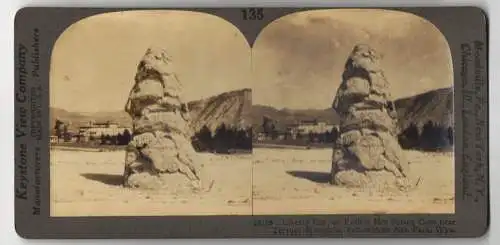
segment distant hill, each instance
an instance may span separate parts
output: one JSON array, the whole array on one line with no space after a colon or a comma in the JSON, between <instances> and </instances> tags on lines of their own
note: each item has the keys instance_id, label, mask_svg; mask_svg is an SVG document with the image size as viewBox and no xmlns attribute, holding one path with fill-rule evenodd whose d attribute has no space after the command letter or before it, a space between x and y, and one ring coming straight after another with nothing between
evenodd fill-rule
<instances>
[{"instance_id":1,"label":"distant hill","mask_svg":"<svg viewBox=\"0 0 500 245\"><path fill-rule=\"evenodd\" d=\"M75 131L81 126L87 125L91 121L102 122L111 121L116 122L123 126L130 127L132 126L132 121L126 112L117 111L109 112L86 113L76 112L70 112L66 110L57 108L50 108L50 127L52 130L55 126L56 118L66 123L70 123L69 128L70 131Z\"/></svg>"},{"instance_id":2,"label":"distant hill","mask_svg":"<svg viewBox=\"0 0 500 245\"><path fill-rule=\"evenodd\" d=\"M289 109L282 109L280 110L269 106L259 105L253 105L251 114L252 116L253 127L257 133L258 132L262 131L262 121L265 116L272 119L276 121L276 126L278 130L285 130L288 125L298 123L303 120L312 120L316 119L319 121L326 122L332 124L339 124L339 118L336 112L332 109L303 109L299 110Z\"/></svg>"},{"instance_id":3,"label":"distant hill","mask_svg":"<svg viewBox=\"0 0 500 245\"><path fill-rule=\"evenodd\" d=\"M403 130L413 121L420 129L429 120L435 123L447 126L452 126L453 116L453 92L452 88L443 88L408 97L395 100L395 103L399 117L398 123ZM299 110L285 109L280 110L269 106L257 105L252 105L252 119L254 129L258 132L262 131L261 125L264 115L276 121L276 127L281 130L285 129L287 125L296 123L302 120L310 120L314 119L332 124L337 124L341 121L338 115L333 109L328 108L324 109Z\"/></svg>"},{"instance_id":4,"label":"distant hill","mask_svg":"<svg viewBox=\"0 0 500 245\"><path fill-rule=\"evenodd\" d=\"M91 119L84 116L79 113L71 112L70 112L66 110L57 108L50 108L50 118L51 128L54 128L56 119L63 120L61 121L68 122L72 122L71 125L72 127L76 126L74 124L78 122L89 122L87 121Z\"/></svg>"},{"instance_id":5,"label":"distant hill","mask_svg":"<svg viewBox=\"0 0 500 245\"><path fill-rule=\"evenodd\" d=\"M240 90L232 91L224 93L205 99L189 102L188 106L191 113L191 127L195 132L200 130L205 125L213 132L217 127L223 123L228 126L239 128L250 127L251 123L252 93L251 89L244 89Z\"/></svg>"},{"instance_id":6,"label":"distant hill","mask_svg":"<svg viewBox=\"0 0 500 245\"><path fill-rule=\"evenodd\" d=\"M412 122L416 124L419 129L427 122L430 121L448 127L453 127L453 88L443 88L441 89L434 90L413 96L396 100L395 105L397 109L400 127L404 129Z\"/></svg>"},{"instance_id":7,"label":"distant hill","mask_svg":"<svg viewBox=\"0 0 500 245\"><path fill-rule=\"evenodd\" d=\"M103 122L110 121L114 121L119 123L124 126L128 127L132 127L132 122L130 119L126 118L127 114L125 112L121 113L120 111L110 112L87 113L75 112L71 112L63 109L50 107L50 129L54 130L56 118L66 123L69 123L68 129L73 132L77 131L79 127L87 125L90 121Z\"/></svg>"},{"instance_id":8,"label":"distant hill","mask_svg":"<svg viewBox=\"0 0 500 245\"><path fill-rule=\"evenodd\" d=\"M262 120L264 116L274 119L277 123L277 128L284 130L287 125L296 123L302 120L316 120L334 124L339 124L339 118L335 111L329 108L323 109L278 109L263 105L252 105L252 92L249 88L224 93L200 100L192 101L187 104L191 112L192 122L191 126L196 132L205 125L213 130L222 123L237 127L245 127L252 126L257 132L261 131ZM453 88L442 88L413 96L396 100L395 102L398 113L400 126L404 129L413 121L420 127L429 120L441 124L451 126L453 119ZM66 122L71 121L70 131L86 124L91 120L102 122L113 121L128 127L132 127L132 121L128 114L123 111L88 113L78 113L56 108L50 108L52 129L56 118Z\"/></svg>"},{"instance_id":9,"label":"distant hill","mask_svg":"<svg viewBox=\"0 0 500 245\"><path fill-rule=\"evenodd\" d=\"M230 126L241 127L251 126L250 120L251 96L251 89L243 89L241 90L231 91L200 100L192 101L187 104L191 112L192 123L191 126L196 132L205 125L214 130L218 126L223 123ZM116 122L123 126L132 127L132 118L124 111L102 112L89 113L75 112L70 112L66 110L57 108L50 108L51 128L54 129L56 118L65 122L70 122L69 130L73 131L77 130L80 126L84 126L90 121L102 122L111 121Z\"/></svg>"}]
</instances>

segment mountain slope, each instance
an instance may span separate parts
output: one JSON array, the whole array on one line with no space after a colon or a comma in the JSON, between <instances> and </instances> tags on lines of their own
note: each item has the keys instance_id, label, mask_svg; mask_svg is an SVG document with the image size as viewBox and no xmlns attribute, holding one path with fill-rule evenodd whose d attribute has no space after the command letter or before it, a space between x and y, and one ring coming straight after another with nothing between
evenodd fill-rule
<instances>
[{"instance_id":1,"label":"mountain slope","mask_svg":"<svg viewBox=\"0 0 500 245\"><path fill-rule=\"evenodd\" d=\"M409 124L413 122L420 128L424 124L429 121L448 127L453 125L453 88L442 88L440 89L430 91L410 97L398 99L394 102L397 109L400 127L404 129L409 126Z\"/></svg>"},{"instance_id":2,"label":"mountain slope","mask_svg":"<svg viewBox=\"0 0 500 245\"><path fill-rule=\"evenodd\" d=\"M302 120L316 120L333 124L339 124L339 118L335 111L329 108L323 109L296 110L292 109L277 109L269 106L259 105L252 105L252 91L248 89L227 92L201 100L189 102L188 106L191 112L192 121L191 125L194 130L199 131L205 124L213 131L222 123L240 128L252 126L256 132L260 132L264 116L271 118L276 121L277 130L285 130L287 125L297 123ZM444 125L450 126L453 121L453 88L442 88L413 96L399 99L395 101L399 119L399 124L403 130L412 122L416 123L419 128L429 120ZM70 130L75 130L92 120L99 121L113 121L128 127L132 127L132 121L129 115L123 111L90 113L77 113L55 108L50 108L51 130L54 126L55 120L59 119L65 122L71 122Z\"/></svg>"},{"instance_id":3,"label":"mountain slope","mask_svg":"<svg viewBox=\"0 0 500 245\"><path fill-rule=\"evenodd\" d=\"M399 99L395 101L399 119L398 123L403 130L413 121L420 129L429 120L435 123L447 126L451 126L453 121L453 92L452 88L442 88L413 96ZM285 109L279 110L272 107L260 105L254 105L252 108L252 120L254 129L260 133L264 116L268 117L276 121L276 127L281 130L285 130L287 125L296 123L302 120L311 120L316 119L319 121L326 122L330 124L338 124L340 120L339 117L333 109L321 109L299 110Z\"/></svg>"},{"instance_id":4,"label":"mountain slope","mask_svg":"<svg viewBox=\"0 0 500 245\"><path fill-rule=\"evenodd\" d=\"M251 89L243 89L241 90L231 91L200 100L192 101L188 103L192 120L191 125L193 130L197 131L206 125L213 130L223 123L227 125L238 127L244 127L251 126L251 118L250 114L251 110ZM86 125L90 120L100 122L111 121L116 122L123 126L132 127L132 119L125 111L103 112L90 113L70 112L63 109L55 108L50 108L50 115L51 129L54 128L56 119L62 120L63 122L70 123L69 129L74 132L78 127Z\"/></svg>"},{"instance_id":5,"label":"mountain slope","mask_svg":"<svg viewBox=\"0 0 500 245\"><path fill-rule=\"evenodd\" d=\"M251 104L252 93L250 89L243 89L241 90L232 91L224 93L205 99L190 102L188 105L192 121L191 122L191 128L196 132L206 125L213 133L217 127L223 123L226 125L241 128L247 127L251 126L251 119L250 114L252 105Z\"/></svg>"}]
</instances>

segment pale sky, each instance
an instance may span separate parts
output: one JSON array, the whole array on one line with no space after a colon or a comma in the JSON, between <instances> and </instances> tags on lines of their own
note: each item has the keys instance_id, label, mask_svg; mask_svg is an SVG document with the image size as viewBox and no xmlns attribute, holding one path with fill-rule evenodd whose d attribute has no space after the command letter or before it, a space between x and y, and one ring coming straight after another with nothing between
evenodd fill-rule
<instances>
[{"instance_id":1,"label":"pale sky","mask_svg":"<svg viewBox=\"0 0 500 245\"><path fill-rule=\"evenodd\" d=\"M450 51L444 36L429 22L417 16L401 12L382 10L363 10L317 10L297 13L286 16L273 22L262 31L254 44L252 62L254 67L253 94L253 103L269 105L279 108L305 109L310 108L330 108L340 82L345 63L349 54L357 43L368 44L384 55L382 67L391 86L391 94L396 98L408 96L443 87L451 87L453 83L452 64Z\"/></svg>"},{"instance_id":2,"label":"pale sky","mask_svg":"<svg viewBox=\"0 0 500 245\"><path fill-rule=\"evenodd\" d=\"M242 34L233 25L218 17L202 13L175 11L133 11L96 15L77 22L70 27L59 37L53 50L50 79L51 106L75 112L90 112L123 110L129 92L134 83L133 79L139 62L149 46L163 47L172 57L180 80L185 88L184 97L188 100L195 100L233 90L250 87L250 75L251 59L248 44Z\"/></svg>"},{"instance_id":3,"label":"pale sky","mask_svg":"<svg viewBox=\"0 0 500 245\"><path fill-rule=\"evenodd\" d=\"M413 95L433 89L452 86L453 82L450 51L444 36L429 22L419 17L401 12L382 10L315 10L288 15L273 22L261 32L251 50L239 30L221 18L207 14L181 11L134 11L103 14L87 18L72 25L58 39L53 51L50 78L51 106L75 112L91 112L123 110L139 62L148 47L157 46L166 49L174 60L179 79L184 85L184 97L188 100L194 100L237 89L252 88L252 103L297 109L330 107L340 82L344 64L353 47L358 43L368 44L384 55L383 66L387 78L392 87L391 92L395 98Z\"/></svg>"}]
</instances>

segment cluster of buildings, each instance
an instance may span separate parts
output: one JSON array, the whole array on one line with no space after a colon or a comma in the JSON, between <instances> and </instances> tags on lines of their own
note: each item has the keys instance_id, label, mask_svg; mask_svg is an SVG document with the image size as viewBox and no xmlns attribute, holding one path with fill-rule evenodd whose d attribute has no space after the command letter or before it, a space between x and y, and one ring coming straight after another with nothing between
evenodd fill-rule
<instances>
[{"instance_id":1,"label":"cluster of buildings","mask_svg":"<svg viewBox=\"0 0 500 245\"><path fill-rule=\"evenodd\" d=\"M133 131L129 128L121 126L117 123L108 121L109 122L99 122L89 121L85 126L80 126L77 130L73 131L66 132L66 137L62 137L65 139L59 139L56 135L51 135L50 139L51 143L56 143L62 141L60 140L75 142L86 142L94 140L99 140L103 136L116 136L120 134L123 135L127 129L130 134Z\"/></svg>"},{"instance_id":2,"label":"cluster of buildings","mask_svg":"<svg viewBox=\"0 0 500 245\"><path fill-rule=\"evenodd\" d=\"M327 132L331 132L336 126L332 124L328 124L325 122L319 122L316 120L309 120L305 121L301 121L300 123L291 125L287 128L287 131L292 135L307 135L311 133L320 134Z\"/></svg>"},{"instance_id":3,"label":"cluster of buildings","mask_svg":"<svg viewBox=\"0 0 500 245\"><path fill-rule=\"evenodd\" d=\"M298 123L294 124L287 125L286 129L278 130L275 132L277 140L283 140L288 138L292 139L296 139L300 137L307 137L311 134L323 134L328 132L332 132L333 128L338 130L338 125L329 124L325 122L321 122L317 120L303 120ZM262 141L268 139L270 136L260 131L257 135L257 140Z\"/></svg>"},{"instance_id":4,"label":"cluster of buildings","mask_svg":"<svg viewBox=\"0 0 500 245\"><path fill-rule=\"evenodd\" d=\"M78 133L81 137L85 138L100 137L105 135L114 136L119 135L117 134L122 134L127 130L131 133L131 129L124 127L120 126L118 123L110 122L99 123L95 122L89 122L88 125L79 127L79 129Z\"/></svg>"}]
</instances>

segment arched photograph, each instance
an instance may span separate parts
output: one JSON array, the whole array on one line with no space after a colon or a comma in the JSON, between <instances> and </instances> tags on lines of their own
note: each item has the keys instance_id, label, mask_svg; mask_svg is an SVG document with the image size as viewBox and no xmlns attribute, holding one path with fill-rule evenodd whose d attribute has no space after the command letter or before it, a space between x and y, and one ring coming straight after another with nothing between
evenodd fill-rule
<instances>
[{"instance_id":1,"label":"arched photograph","mask_svg":"<svg viewBox=\"0 0 500 245\"><path fill-rule=\"evenodd\" d=\"M415 15L399 11L368 9L337 9L304 11L284 16L268 24L257 38L252 50L253 81L252 85L253 97L252 115L253 131L253 214L344 214L455 213L455 191L453 147L453 70L450 49L444 36L432 23Z\"/></svg>"},{"instance_id":2,"label":"arched photograph","mask_svg":"<svg viewBox=\"0 0 500 245\"><path fill-rule=\"evenodd\" d=\"M50 146L51 216L158 216L181 215L251 215L251 155L252 151L250 114L251 104L251 54L249 45L238 29L224 19L209 14L186 11L166 11L130 11L101 14L82 19L67 28L60 36L53 47L50 68Z\"/></svg>"},{"instance_id":3,"label":"arched photograph","mask_svg":"<svg viewBox=\"0 0 500 245\"><path fill-rule=\"evenodd\" d=\"M236 27L222 18L207 14L185 11L133 11L109 13L89 17L73 24L59 37L53 49L50 69L51 119L51 216L62 216L274 215L293 214L455 213L453 141L453 71L450 49L445 38L432 23L415 15L397 11L370 9L337 9L296 12L273 21L261 31L252 47Z\"/></svg>"}]
</instances>

